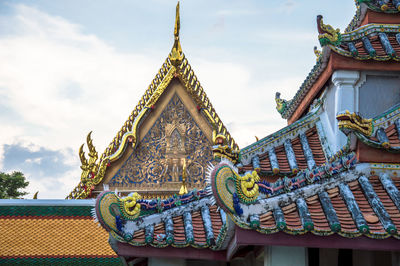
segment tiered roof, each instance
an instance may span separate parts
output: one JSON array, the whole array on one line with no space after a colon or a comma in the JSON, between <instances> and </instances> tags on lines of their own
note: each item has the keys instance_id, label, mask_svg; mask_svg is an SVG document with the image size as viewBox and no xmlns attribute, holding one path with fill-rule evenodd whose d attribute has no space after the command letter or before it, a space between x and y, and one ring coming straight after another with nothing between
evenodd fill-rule
<instances>
[{"instance_id":1,"label":"tiered roof","mask_svg":"<svg viewBox=\"0 0 400 266\"><path fill-rule=\"evenodd\" d=\"M371 0L369 1L357 1L356 4L357 9L356 14L344 33L340 33L340 29L335 29L329 25L325 25L322 20L322 16L318 16L317 20L319 35L318 37L322 47L322 52L317 52L317 61L316 63L295 95L292 99L287 101L279 98L279 93L276 101L280 103L277 108L283 118L288 119L291 124L302 116L306 109L312 102L327 81L335 68L352 69L351 63L347 62L344 65L332 60L332 55L339 55L360 61L371 60L379 62L384 61L400 61L400 27L396 19L399 12L397 1L385 1ZM373 66L378 70L380 66ZM358 69L364 66L357 65ZM371 67L366 66L366 68L371 69Z\"/></svg>"},{"instance_id":2,"label":"tiered roof","mask_svg":"<svg viewBox=\"0 0 400 266\"><path fill-rule=\"evenodd\" d=\"M320 91L338 65L333 65L344 58L350 62L377 62L388 65L398 61L400 52L399 34L400 28L398 24L370 24L361 26L377 4L383 13L397 13L397 1L371 1L357 5L358 11L348 30L343 34L328 25L323 24L322 17L318 16L319 39L323 47L315 66L292 101L285 101L277 94L278 109L283 117L293 119L295 111L297 118L286 127L240 150L238 158L215 156L221 160L218 164L209 166L209 183L205 190L195 191L166 200L140 200L134 193L124 198L110 191L103 193L96 202L96 217L118 244L116 251L120 254L138 254L143 251L131 246L145 246L149 248L164 248L177 247L187 253L192 246L204 251L223 252L228 261L240 245L291 245L364 249L399 250L400 208L400 198L399 157L392 154L398 152L400 131L399 105L372 119L365 119L356 114L344 113L337 116L340 129L346 134L353 133L362 142L374 149L368 159L354 138L349 137L348 142L339 152L332 154L327 133L329 129L323 109L324 95ZM214 152L223 150L223 143L215 142ZM304 113L307 108L308 113L299 115L300 104ZM376 150L384 152L384 156L375 154ZM269 235L263 238L259 233Z\"/></svg>"}]
</instances>

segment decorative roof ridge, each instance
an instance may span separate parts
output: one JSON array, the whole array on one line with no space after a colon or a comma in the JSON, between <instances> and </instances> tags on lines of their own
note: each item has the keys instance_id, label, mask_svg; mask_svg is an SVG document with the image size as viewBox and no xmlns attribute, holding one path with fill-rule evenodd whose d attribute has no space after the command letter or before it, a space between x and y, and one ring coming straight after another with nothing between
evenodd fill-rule
<instances>
[{"instance_id":1,"label":"decorative roof ridge","mask_svg":"<svg viewBox=\"0 0 400 266\"><path fill-rule=\"evenodd\" d=\"M140 217L149 215L156 212L160 213L169 209L181 206L202 198L209 196L209 192L206 188L202 190L197 190L195 189L183 195L175 195L167 199L162 200L158 198L156 199L140 199L136 201L141 205L141 213Z\"/></svg>"},{"instance_id":2,"label":"decorative roof ridge","mask_svg":"<svg viewBox=\"0 0 400 266\"><path fill-rule=\"evenodd\" d=\"M379 199L373 201L377 196L368 193L373 191L372 185L369 180L369 176L379 174L380 180L392 199L398 197L398 191L386 171L391 170L394 175L397 169L385 168L378 169L374 164L366 163L356 163L356 153L352 152L341 156L327 167L319 167L323 174L317 178L313 175L314 182L310 182L310 175L305 185L284 182L285 190L273 195L269 196L263 191L262 182L255 171L240 176L229 162L222 162L213 167L210 176L213 194L218 203L230 216L239 227L246 229L252 229L262 233L269 234L281 231L291 234L303 234L309 232L318 235L329 235L335 233L345 237L357 237L361 235L365 235L371 238L382 239L390 237L400 238L390 218L389 214L384 210L380 213L375 210L383 208ZM353 192L365 194L369 203L378 217L373 217L381 222L384 231L377 230L373 227L369 228L369 223L376 223L366 218L367 222L361 217L369 212L359 208L354 198ZM356 223L355 229L341 228L341 222L337 218L335 208L342 210L349 210L349 216ZM329 225L328 229L321 226L321 222L314 217L321 214L320 207L323 206L324 216ZM345 200L344 205L333 207L330 199L338 196ZM291 219L296 219L301 225L295 224ZM399 203L393 200L396 207ZM289 216L291 221L286 220ZM308 204L312 209L308 209ZM293 180L285 179L290 182Z\"/></svg>"},{"instance_id":3,"label":"decorative roof ridge","mask_svg":"<svg viewBox=\"0 0 400 266\"><path fill-rule=\"evenodd\" d=\"M341 55L354 58L358 60L366 60L371 59L379 61L386 61L391 60L400 61L400 55L397 55L385 33L396 34L396 39L400 41L400 24L387 24L371 23L358 28L354 27L348 27L344 33L342 34L339 29L335 29L331 26L323 23L321 14L317 18L317 24L319 33L318 38L322 47L322 53L314 48L317 55L317 62L312 69L291 100L286 100L280 99L280 95L278 92L276 98L278 111L284 119L289 119L294 113L299 105L302 101L309 90L315 83L327 66L332 50ZM378 55L372 47L367 55L359 55L354 45L349 44L351 52L342 48L344 41L349 43L357 39L363 38L364 36L377 33L384 48L386 54L382 55ZM359 9L359 13L364 15L366 7L362 5Z\"/></svg>"},{"instance_id":4,"label":"decorative roof ridge","mask_svg":"<svg viewBox=\"0 0 400 266\"><path fill-rule=\"evenodd\" d=\"M358 164L356 168L340 174L335 178L327 180L322 183L309 185L294 192L291 192L274 197L260 200L256 202L244 207L241 214L231 216L236 225L245 229L252 229L265 234L269 234L281 231L286 233L295 235L302 234L309 232L316 235L324 236L336 233L344 237L351 238L363 235L375 239L385 239L391 237L399 239L399 235L396 228L381 201L375 193L373 186L370 182L368 177L371 173L371 165L367 163L362 164ZM331 198L338 194L344 201L344 208L349 210L351 219L355 222L355 230L350 230L342 227ZM369 223L376 223L370 220L368 213L360 207L355 199L354 190L365 194L369 204L375 213L375 219L382 224L383 231L375 230ZM308 208L311 206L316 206L315 201L319 202L317 205L322 208L326 221L329 225L328 229L321 228L319 218L315 219L316 211ZM388 193L393 188L393 194L399 193L389 176L383 176L381 171L379 178ZM294 226L290 220L286 221L286 215L291 215L293 208L298 214L298 220L301 226ZM275 223L265 225L265 220L270 220L271 215ZM398 202L393 199L395 206L398 206ZM259 224L261 220L264 220L264 225ZM354 188L359 183L360 189ZM317 211L319 216L322 213ZM287 224L291 224L290 228Z\"/></svg>"},{"instance_id":5,"label":"decorative roof ridge","mask_svg":"<svg viewBox=\"0 0 400 266\"><path fill-rule=\"evenodd\" d=\"M322 53L318 58L316 63L313 67L299 88L294 96L288 103L285 108L281 113L282 118L288 119L292 116L296 109L303 99L309 90L314 84L316 80L320 77L320 75L326 68L328 64L329 58L332 50L328 47L323 47Z\"/></svg>"},{"instance_id":6,"label":"decorative roof ridge","mask_svg":"<svg viewBox=\"0 0 400 266\"><path fill-rule=\"evenodd\" d=\"M386 122L390 119L391 119L399 113L400 109L400 103L399 103L389 108L385 111L378 115L373 118L373 121L376 123L381 123L382 121ZM392 120L389 121L393 122Z\"/></svg>"},{"instance_id":7,"label":"decorative roof ridge","mask_svg":"<svg viewBox=\"0 0 400 266\"><path fill-rule=\"evenodd\" d=\"M397 9L393 7L396 7L394 6L389 8L388 4L387 6L388 1L380 1L382 5L384 8L379 7L372 5L377 1L371 0L357 0L355 1L356 7L356 12L353 18L349 24L346 28L344 32L346 33L350 31L352 31L359 27L364 18L367 13L367 10L371 10L377 12L386 13L391 14L400 12L400 4L397 0Z\"/></svg>"},{"instance_id":8,"label":"decorative roof ridge","mask_svg":"<svg viewBox=\"0 0 400 266\"><path fill-rule=\"evenodd\" d=\"M373 23L369 23L357 28L353 30L342 33L342 40L345 41L352 41L360 38L366 35L368 35L372 33L381 32L385 32L398 33L400 25L398 24L391 24Z\"/></svg>"},{"instance_id":9,"label":"decorative roof ridge","mask_svg":"<svg viewBox=\"0 0 400 266\"><path fill-rule=\"evenodd\" d=\"M323 182L323 180L330 180L339 174L353 168L357 164L356 154L348 149L348 144L327 162L320 166L316 166L312 169L301 170L297 175L291 178L285 177L283 179L279 178L276 182L272 183L267 182L261 179L256 171L246 173L242 175L238 173L238 169L229 161L222 161L215 166L210 166L208 181L211 185L215 200L219 205L228 208L225 210L240 216L243 212L241 204L249 205L269 198L274 197L297 190L315 183ZM226 182L231 182L230 186L236 189L228 188L222 184Z\"/></svg>"},{"instance_id":10,"label":"decorative roof ridge","mask_svg":"<svg viewBox=\"0 0 400 266\"><path fill-rule=\"evenodd\" d=\"M386 61L391 60L400 61L400 55L397 54L388 38L388 34L394 36L398 40L400 40L400 24L390 24L370 23L348 32L340 34L340 41L336 43L329 42L325 43L321 43L321 45L329 46L333 51L341 55L359 60L365 60L372 59L378 61ZM384 54L379 54L372 46L368 36L376 36L377 34L385 52ZM367 54L360 54L355 45L355 42L361 39L364 44ZM320 40L321 42L321 36L319 36Z\"/></svg>"},{"instance_id":11,"label":"decorative roof ridge","mask_svg":"<svg viewBox=\"0 0 400 266\"><path fill-rule=\"evenodd\" d=\"M333 174L330 178L324 178L319 182L313 183L303 187L300 187L294 190L272 196L273 197L262 198L251 204L258 204L265 207L257 211L252 210L252 214L259 214L262 212L273 210L273 208L279 206L280 202L294 202L297 198L302 197L309 197L314 195L321 191L335 187L339 183L344 181L349 182L353 181L357 179L362 175L368 175L371 169L369 163L360 163L354 165L352 161L346 171L338 171ZM244 209L243 217L250 215L250 208Z\"/></svg>"},{"instance_id":12,"label":"decorative roof ridge","mask_svg":"<svg viewBox=\"0 0 400 266\"><path fill-rule=\"evenodd\" d=\"M93 214L94 219L102 225L117 241L128 243L134 246L141 246L150 245L154 247L161 248L171 246L180 248L190 246L197 248L209 248L213 250L219 250L226 247L227 241L234 235L230 231L234 230L225 212L220 209L216 211L221 217L221 228L217 232L219 236L215 237L212 225L212 219L210 215L210 207L215 206L212 195L208 195L195 201L187 202L186 203L161 212L141 217L136 215L132 216L127 215L125 210L134 209L138 206L140 207L141 203L134 199L135 195L129 196L120 200L114 192L109 191L105 191L98 196ZM201 243L193 237L192 212L201 212L202 219L206 236L206 243ZM174 236L174 218L182 216L186 236L184 241L175 241ZM135 238L136 232L142 231L146 240L138 242ZM155 234L155 227L160 224L164 224L164 233L160 234Z\"/></svg>"},{"instance_id":13,"label":"decorative roof ridge","mask_svg":"<svg viewBox=\"0 0 400 266\"><path fill-rule=\"evenodd\" d=\"M268 198L276 197L277 196L294 191L311 184L321 182L324 180L328 180L328 178L333 178L333 176L343 172L345 172L352 168L357 162L355 153L351 152L346 154L342 154L340 157L333 161L320 166L314 167L316 168L310 170L306 169L299 172L295 177L289 178L285 176L284 178L280 178L276 181L272 183L264 181L260 181L258 184L261 193L268 195Z\"/></svg>"},{"instance_id":14,"label":"decorative roof ridge","mask_svg":"<svg viewBox=\"0 0 400 266\"><path fill-rule=\"evenodd\" d=\"M364 5L369 9L376 12L380 12L392 14L393 13L399 13L400 11L400 1L396 0L388 0L384 1L376 0L357 0L355 5Z\"/></svg>"},{"instance_id":15,"label":"decorative roof ridge","mask_svg":"<svg viewBox=\"0 0 400 266\"><path fill-rule=\"evenodd\" d=\"M173 78L178 78L188 92L196 102L198 111L203 113L213 128L213 141L215 142L217 137L223 136L226 143L235 153L240 149L228 131L216 112L183 52L181 48L179 37L180 22L179 13L179 1L176 10L175 26L174 31L174 44L167 58L151 83L125 123L97 161L98 158L97 153L92 141L90 132L87 138L87 143L89 150L89 160L87 160L83 151L83 144L80 149L79 153L82 165L81 181L66 198L69 199L78 199L86 198L90 195L93 188L101 182L107 169L111 162L117 160L124 152L129 142L133 147L137 142L136 133L139 122L147 115L169 84Z\"/></svg>"},{"instance_id":16,"label":"decorative roof ridge","mask_svg":"<svg viewBox=\"0 0 400 266\"><path fill-rule=\"evenodd\" d=\"M212 195L207 195L201 198L198 198L194 201L189 201L181 205L178 205L171 208L162 210L159 212L143 216L131 217L124 212L121 212L120 218L127 221L132 222L132 227L134 231L146 228L146 224L156 224L160 222L168 216L169 216L173 213L183 215L184 212L189 209L192 211L198 210L200 208L205 204L210 206L213 205L212 199ZM95 219L99 217L100 208L102 208L102 202L103 198L106 198L106 194L110 193L115 195L114 198L119 198L111 191L106 191L99 195L95 205L96 211ZM121 206L118 208L125 208L123 205L127 206L130 203L122 200L125 198L121 198ZM142 202L141 204L137 199L136 204L142 206Z\"/></svg>"},{"instance_id":17,"label":"decorative roof ridge","mask_svg":"<svg viewBox=\"0 0 400 266\"><path fill-rule=\"evenodd\" d=\"M352 31L358 27L361 23L361 22L364 18L367 12L368 7L367 6L366 4L362 3L360 5L359 1L356 0L355 2L356 6L356 10L355 14L350 22L346 28L344 32L346 33L347 32Z\"/></svg>"},{"instance_id":18,"label":"decorative roof ridge","mask_svg":"<svg viewBox=\"0 0 400 266\"><path fill-rule=\"evenodd\" d=\"M255 154L259 154L258 150L262 147L275 143L278 140L286 137L287 136L292 136L294 131L296 132L302 128L307 126L314 125L319 118L320 111L322 110L322 106L321 101L317 101L316 105L314 105L311 111L306 115L300 119L289 125L278 130L278 131L274 132L259 140L241 149L239 155L239 161L246 160L245 156L250 154L254 155Z\"/></svg>"}]
</instances>

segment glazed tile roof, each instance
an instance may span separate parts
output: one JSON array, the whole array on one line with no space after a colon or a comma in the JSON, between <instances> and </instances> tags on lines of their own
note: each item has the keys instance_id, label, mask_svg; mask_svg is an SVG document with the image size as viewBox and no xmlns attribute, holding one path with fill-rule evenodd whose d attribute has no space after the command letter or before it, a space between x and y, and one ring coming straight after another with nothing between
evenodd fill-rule
<instances>
[{"instance_id":1,"label":"glazed tile roof","mask_svg":"<svg viewBox=\"0 0 400 266\"><path fill-rule=\"evenodd\" d=\"M70 201L30 200L0 200L0 232L1 236L0 245L0 263L13 264L21 263L30 264L63 264L73 263L93 265L121 265L120 260L108 244L108 233L94 222L91 216L91 210L95 201L85 202L80 202L78 206L74 206Z\"/></svg>"},{"instance_id":2,"label":"glazed tile roof","mask_svg":"<svg viewBox=\"0 0 400 266\"><path fill-rule=\"evenodd\" d=\"M326 159L319 138L316 127L313 127L305 132L298 135L294 138L276 147L272 147L264 153L260 155L255 155L252 159L252 163L245 165L239 167L239 171L243 172L256 170L261 172L263 174L276 174L280 173L284 175L288 175L296 174L299 170L303 170L308 168L312 169L316 166L320 166L326 162ZM294 153L294 159L291 164L288 158L293 158ZM289 146L292 146L293 153L290 149Z\"/></svg>"},{"instance_id":3,"label":"glazed tile roof","mask_svg":"<svg viewBox=\"0 0 400 266\"><path fill-rule=\"evenodd\" d=\"M361 1L356 1L356 12L352 20L349 24L345 30L345 32L349 32L354 30L360 26L368 10L371 10L376 12L393 14L398 13L400 12L398 6L398 2L395 0L382 1L376 0L367 1L363 1L359 0Z\"/></svg>"},{"instance_id":4,"label":"glazed tile roof","mask_svg":"<svg viewBox=\"0 0 400 266\"><path fill-rule=\"evenodd\" d=\"M400 239L397 231L400 227L400 178L394 175L391 176L385 173L376 174L360 169L364 166L359 165L357 170L342 173L319 184L310 185L278 196L259 200L245 209L243 215L232 215L236 224L243 228L256 230L265 234L269 234L281 231L291 234L303 234L309 232L318 235L328 235L336 233L342 236L351 238L363 235L373 238L383 239L391 236ZM261 209L255 206L260 205Z\"/></svg>"},{"instance_id":5,"label":"glazed tile roof","mask_svg":"<svg viewBox=\"0 0 400 266\"><path fill-rule=\"evenodd\" d=\"M249 146L242 149L239 154L239 164L236 165L241 173L256 170L261 177L269 176L273 175L292 176L296 175L299 171L307 169L311 170L317 166L323 165L331 155L329 148L326 144L326 139L325 134L318 116L321 107L317 106L312 112L300 120L264 138Z\"/></svg>"},{"instance_id":6,"label":"glazed tile roof","mask_svg":"<svg viewBox=\"0 0 400 266\"><path fill-rule=\"evenodd\" d=\"M338 54L360 60L364 60L371 59L379 61L395 60L400 61L400 32L399 34L400 25L369 24L347 33L342 34L342 42L338 45L329 45L330 48Z\"/></svg>"},{"instance_id":7,"label":"glazed tile roof","mask_svg":"<svg viewBox=\"0 0 400 266\"><path fill-rule=\"evenodd\" d=\"M360 140L364 143L375 148L381 148L393 152L400 152L400 105L396 105L377 117L370 119L366 119L356 114L350 114L349 112L341 113L337 116L339 128L346 134L353 132L357 137Z\"/></svg>"},{"instance_id":8,"label":"glazed tile roof","mask_svg":"<svg viewBox=\"0 0 400 266\"><path fill-rule=\"evenodd\" d=\"M394 13L399 13L400 11L400 2L397 0L388 0L384 1L378 0L372 0L366 1L358 0L357 2L361 3L365 3L369 9L370 9L377 12Z\"/></svg>"},{"instance_id":9,"label":"glazed tile roof","mask_svg":"<svg viewBox=\"0 0 400 266\"><path fill-rule=\"evenodd\" d=\"M333 162L315 167L313 171L301 171L293 178L277 181L278 184L270 184L261 180L256 182L260 194L252 201L243 201L243 195L239 197L241 186L231 186L232 176L229 171L236 171L234 166L224 161L214 167L210 173L211 187L206 188L213 191L213 196L206 196L160 212L131 219L122 218L111 211L110 206L116 203L117 196L112 192L103 192L98 198L96 205L96 212L101 224L106 228L117 241L135 246L150 246L160 248L171 246L180 248L191 247L215 250L226 250L235 231L231 221L243 229L255 230L263 234L270 234L280 231L294 235L309 233L323 236L335 234L348 238L364 236L375 239L395 238L400 239L398 231L400 227L400 179L396 171L377 169L370 164L356 162L354 152L343 155L341 151L335 157ZM252 182L250 177L236 178L234 182ZM228 206L233 199L233 209ZM117 221L122 221L119 227ZM230 185L232 190L227 189Z\"/></svg>"},{"instance_id":10,"label":"glazed tile roof","mask_svg":"<svg viewBox=\"0 0 400 266\"><path fill-rule=\"evenodd\" d=\"M96 215L103 227L107 229L116 240L128 243L134 246L151 246L161 248L171 246L181 248L190 246L197 248L209 248L213 250L217 250L227 245L225 237L230 229L226 213L211 202L211 196L204 197L160 212L144 216L134 219L124 218L122 214L118 218L110 212L109 208L110 204L118 204L114 192L106 191L99 195L96 205ZM122 227L117 225L117 219L121 219Z\"/></svg>"},{"instance_id":11,"label":"glazed tile roof","mask_svg":"<svg viewBox=\"0 0 400 266\"><path fill-rule=\"evenodd\" d=\"M147 228L135 231L133 238L130 243L135 243L135 245L149 245L157 247L165 247L169 245L176 247L183 247L192 246L198 248L204 248L214 246L219 237L222 228L225 223L221 217L226 214L217 211L217 206L214 205L209 207L204 207L199 210L191 212L185 212L184 214L172 217L169 217L155 225L153 229ZM209 233L207 225L211 225L211 230ZM174 228L169 229L170 225ZM168 232L172 229L172 233Z\"/></svg>"},{"instance_id":12,"label":"glazed tile roof","mask_svg":"<svg viewBox=\"0 0 400 266\"><path fill-rule=\"evenodd\" d=\"M397 0L382 1L374 0L369 1L356 1L357 11L352 21L343 33L337 32L329 25L328 26L330 31L321 31L318 37L323 48L321 53L317 57L317 61L296 93L294 97L290 100L283 100L284 104L283 108L278 110L284 119L290 119L312 87L325 71L329 61L332 51L340 55L358 60L393 61L400 61L400 19L394 24L369 24L361 26L362 21L366 15L368 10L385 13L396 14L400 12L398 6L399 4ZM327 36L323 33L327 33L332 41L320 41ZM319 20L317 19L319 25Z\"/></svg>"}]
</instances>

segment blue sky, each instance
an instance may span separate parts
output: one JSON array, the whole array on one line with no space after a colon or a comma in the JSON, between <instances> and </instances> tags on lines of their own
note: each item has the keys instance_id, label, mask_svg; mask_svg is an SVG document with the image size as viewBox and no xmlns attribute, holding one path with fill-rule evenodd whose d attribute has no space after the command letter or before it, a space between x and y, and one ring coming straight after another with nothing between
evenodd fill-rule
<instances>
[{"instance_id":1,"label":"blue sky","mask_svg":"<svg viewBox=\"0 0 400 266\"><path fill-rule=\"evenodd\" d=\"M39 198L64 198L80 180L78 148L85 141L87 133L91 131L97 150L101 153L125 121L167 56L173 43L173 29L176 3L172 1L113 1L109 0L9 1L0 1L0 170L8 172L15 170L23 171L30 182L28 198L39 189ZM253 142L256 136L261 138L285 126L285 120L281 119L275 108L274 96L276 91L280 91L283 98L291 99L315 63L314 46L318 46L316 16L322 13L325 22L343 31L355 13L355 5L353 0L329 1L195 1L183 0L181 4L181 43L184 52L215 108L237 142L243 147Z\"/></svg>"}]
</instances>

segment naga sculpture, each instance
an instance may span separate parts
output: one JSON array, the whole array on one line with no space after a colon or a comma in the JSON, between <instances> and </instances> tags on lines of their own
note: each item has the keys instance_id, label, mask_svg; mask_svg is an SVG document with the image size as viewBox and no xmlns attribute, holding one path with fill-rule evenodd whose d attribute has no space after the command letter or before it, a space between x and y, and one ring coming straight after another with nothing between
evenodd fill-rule
<instances>
[{"instance_id":1,"label":"naga sculpture","mask_svg":"<svg viewBox=\"0 0 400 266\"><path fill-rule=\"evenodd\" d=\"M371 135L373 131L373 126L372 119L367 119L363 118L359 115L356 113L350 113L347 109L344 113L338 114L336 118L338 121L338 125L341 130L345 133L349 133L350 130L354 130L358 131L364 135L367 136L371 136Z\"/></svg>"},{"instance_id":2,"label":"naga sculpture","mask_svg":"<svg viewBox=\"0 0 400 266\"><path fill-rule=\"evenodd\" d=\"M322 19L323 19L322 15L318 15L317 18L317 25L319 34L318 38L322 47L323 46L330 44L335 46L339 46L341 44L342 38L341 34L340 33L340 29L336 29L336 31L331 25L325 24L324 24Z\"/></svg>"},{"instance_id":3,"label":"naga sculpture","mask_svg":"<svg viewBox=\"0 0 400 266\"><path fill-rule=\"evenodd\" d=\"M280 98L280 92L276 92L275 98L276 104L276 108L279 113L282 114L286 111L287 107L288 101Z\"/></svg>"}]
</instances>

